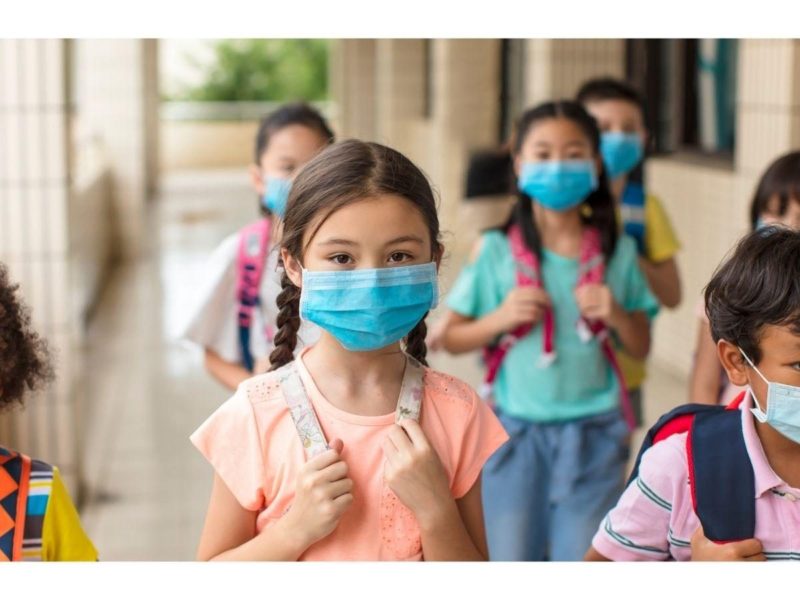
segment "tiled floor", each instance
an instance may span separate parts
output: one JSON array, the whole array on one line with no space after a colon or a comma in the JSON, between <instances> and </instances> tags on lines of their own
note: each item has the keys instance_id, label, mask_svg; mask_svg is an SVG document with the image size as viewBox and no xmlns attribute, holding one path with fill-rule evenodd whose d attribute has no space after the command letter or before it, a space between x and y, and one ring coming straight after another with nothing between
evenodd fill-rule
<instances>
[{"instance_id":1,"label":"tiled floor","mask_svg":"<svg viewBox=\"0 0 800 600\"><path fill-rule=\"evenodd\" d=\"M151 206L148 256L117 269L103 296L89 332L87 364L92 368L88 378L85 469L86 501L82 514L84 525L100 551L101 560L192 560L204 518L212 474L211 469L189 443L188 436L227 396L226 391L203 372L201 350L175 340L175 329L202 273L203 262L215 245L226 235L253 217L255 201L242 172L189 173L167 178L159 200ZM683 381L654 369L646 387L646 415L651 419L685 397ZM452 373L477 386L480 374L475 354L454 358L440 354L431 356L432 366ZM454 255L448 263L456 269L462 260Z\"/></svg>"}]
</instances>

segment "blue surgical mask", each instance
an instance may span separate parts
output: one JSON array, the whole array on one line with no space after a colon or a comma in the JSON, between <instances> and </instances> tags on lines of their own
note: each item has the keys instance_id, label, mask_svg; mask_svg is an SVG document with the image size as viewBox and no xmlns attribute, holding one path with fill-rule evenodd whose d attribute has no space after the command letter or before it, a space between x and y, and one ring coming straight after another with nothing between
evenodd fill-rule
<instances>
[{"instance_id":1,"label":"blue surgical mask","mask_svg":"<svg viewBox=\"0 0 800 600\"><path fill-rule=\"evenodd\" d=\"M750 410L761 423L767 423L775 430L794 442L800 444L800 387L768 381L745 353L739 349L745 359L760 377L766 382L768 387L767 406L766 414L762 409L754 393L750 390L757 407Z\"/></svg>"},{"instance_id":2,"label":"blue surgical mask","mask_svg":"<svg viewBox=\"0 0 800 600\"><path fill-rule=\"evenodd\" d=\"M389 346L406 336L438 302L437 268L434 262L424 264L390 268L349 270L345 271L310 271L303 268L300 307L300 317L314 323L334 336L345 349L352 351L369 351Z\"/></svg>"},{"instance_id":3,"label":"blue surgical mask","mask_svg":"<svg viewBox=\"0 0 800 600\"><path fill-rule=\"evenodd\" d=\"M274 177L264 177L264 183L265 189L262 201L263 206L280 218L284 216L287 202L292 183L289 179Z\"/></svg>"},{"instance_id":4,"label":"blue surgical mask","mask_svg":"<svg viewBox=\"0 0 800 600\"><path fill-rule=\"evenodd\" d=\"M602 133L600 147L603 160L609 179L613 180L630 172L641 162L644 154L643 144L639 135L634 133L614 132Z\"/></svg>"},{"instance_id":5,"label":"blue surgical mask","mask_svg":"<svg viewBox=\"0 0 800 600\"><path fill-rule=\"evenodd\" d=\"M594 162L590 160L570 160L568 161L553 161L527 162L522 165L518 183L519 190L546 208L555 211L566 211L579 205L599 186Z\"/></svg>"}]
</instances>

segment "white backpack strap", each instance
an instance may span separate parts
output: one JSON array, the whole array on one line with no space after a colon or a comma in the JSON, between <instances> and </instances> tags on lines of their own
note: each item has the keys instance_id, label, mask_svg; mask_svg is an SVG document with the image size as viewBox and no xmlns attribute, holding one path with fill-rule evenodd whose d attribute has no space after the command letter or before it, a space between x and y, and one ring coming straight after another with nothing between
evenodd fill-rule
<instances>
[{"instance_id":1,"label":"white backpack strap","mask_svg":"<svg viewBox=\"0 0 800 600\"><path fill-rule=\"evenodd\" d=\"M396 414L396 423L404 418L408 418L418 422L420 417L421 406L424 386L424 368L417 360L406 354L406 366L399 396Z\"/></svg>"},{"instance_id":2,"label":"white backpack strap","mask_svg":"<svg viewBox=\"0 0 800 600\"><path fill-rule=\"evenodd\" d=\"M293 361L280 370L281 374L279 379L283 397L289 408L291 416L305 451L307 460L325 451L329 448L320 424L309 399L295 362ZM415 359L406 355L406 364L397 406L395 423L406 417L419 422L424 386L424 367Z\"/></svg>"},{"instance_id":3,"label":"white backpack strap","mask_svg":"<svg viewBox=\"0 0 800 600\"><path fill-rule=\"evenodd\" d=\"M284 399L288 406L293 420L308 459L320 454L328 449L327 441L309 399L294 361L285 366L285 370L280 379L280 384Z\"/></svg>"}]
</instances>

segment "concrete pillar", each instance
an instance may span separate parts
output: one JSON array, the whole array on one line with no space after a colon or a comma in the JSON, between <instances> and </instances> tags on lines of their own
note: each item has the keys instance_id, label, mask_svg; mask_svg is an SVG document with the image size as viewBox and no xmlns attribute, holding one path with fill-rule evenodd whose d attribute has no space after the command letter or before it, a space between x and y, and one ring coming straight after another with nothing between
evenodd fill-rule
<instances>
[{"instance_id":1,"label":"concrete pillar","mask_svg":"<svg viewBox=\"0 0 800 600\"><path fill-rule=\"evenodd\" d=\"M119 259L135 258L144 248L146 237L144 230L144 211L149 189L154 187L157 161L156 145L157 117L157 82L152 81L157 74L156 47L153 40L87 40L75 40L78 72L77 99L80 121L85 132L99 138L105 147L114 182L113 225L117 241L114 251Z\"/></svg>"},{"instance_id":2,"label":"concrete pillar","mask_svg":"<svg viewBox=\"0 0 800 600\"><path fill-rule=\"evenodd\" d=\"M374 138L376 130L375 120L376 116L375 102L376 92L376 40L339 40L332 50L331 75L333 97L337 100L339 106L338 117L338 137L342 139L351 137L369 140Z\"/></svg>"},{"instance_id":3,"label":"concrete pillar","mask_svg":"<svg viewBox=\"0 0 800 600\"><path fill-rule=\"evenodd\" d=\"M586 40L546 39L534 39L527 42L527 99L529 107L548 100L574 97L580 85L589 78L601 76L625 77L625 39L590 39Z\"/></svg>"},{"instance_id":4,"label":"concrete pillar","mask_svg":"<svg viewBox=\"0 0 800 600\"><path fill-rule=\"evenodd\" d=\"M64 40L1 40L0 45L0 260L8 266L11 280L21 283L21 295L32 311L33 325L48 341L54 353L58 379L48 390L28 399L25 409L0 414L0 443L58 465L71 488L76 481L78 469L74 386L76 378L76 325L72 317L68 229L68 207L70 200L69 168L71 143L68 116L68 42Z\"/></svg>"}]
</instances>

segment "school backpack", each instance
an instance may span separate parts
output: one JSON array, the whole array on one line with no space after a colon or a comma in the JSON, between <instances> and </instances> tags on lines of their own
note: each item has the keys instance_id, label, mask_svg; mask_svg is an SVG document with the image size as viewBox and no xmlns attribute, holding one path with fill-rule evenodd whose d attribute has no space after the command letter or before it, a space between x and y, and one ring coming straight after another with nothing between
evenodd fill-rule
<instances>
[{"instance_id":1,"label":"school backpack","mask_svg":"<svg viewBox=\"0 0 800 600\"><path fill-rule=\"evenodd\" d=\"M648 432L637 457L628 485L637 478L642 456L649 448L674 434L688 433L686 444L687 463L693 507L702 525L705 536L712 541L721 543L753 538L755 529L755 476L745 443L739 408L747 393L743 391L728 406L697 404L687 404L678 407L661 417Z\"/></svg>"},{"instance_id":2,"label":"school backpack","mask_svg":"<svg viewBox=\"0 0 800 600\"><path fill-rule=\"evenodd\" d=\"M633 181L629 181L624 189L620 204L620 214L623 226L623 232L633 238L636 243L638 252L641 256L646 254L645 240L645 203L646 199L644 187L641 183Z\"/></svg>"},{"instance_id":3,"label":"school backpack","mask_svg":"<svg viewBox=\"0 0 800 600\"><path fill-rule=\"evenodd\" d=\"M599 342L601 351L608 361L618 382L620 390L620 407L630 430L635 429L636 422L623 374L613 347L609 330L602 321L588 319L581 317L576 324L577 333L585 344L596 338ZM539 259L525 242L521 228L517 223L508 228L507 236L516 268L516 282L519 287L530 286L544 288ZM585 227L581 243L577 286L603 283L605 275L605 264L601 249L600 233L595 227ZM480 395L488 401L492 393L493 386L506 355L517 342L529 334L534 326L525 324L502 336L497 343L484 349L483 354L486 371ZM555 321L552 308L548 307L543 312L541 321L543 346L538 366L547 369L556 359L556 350L554 346L554 333Z\"/></svg>"},{"instance_id":4,"label":"school backpack","mask_svg":"<svg viewBox=\"0 0 800 600\"><path fill-rule=\"evenodd\" d=\"M239 234L239 245L236 264L237 281L236 288L236 297L238 304L238 334L243 366L251 373L254 368L254 360L250 346L253 312L256 306L260 305L259 291L270 243L271 221L267 218L263 218L242 228ZM265 325L265 336L270 343L274 337L272 329L269 325Z\"/></svg>"},{"instance_id":5,"label":"school backpack","mask_svg":"<svg viewBox=\"0 0 800 600\"><path fill-rule=\"evenodd\" d=\"M0 562L27 560L37 560L41 558L43 525L52 487L53 475L53 467L43 462L32 459L22 454L0 447Z\"/></svg>"}]
</instances>

